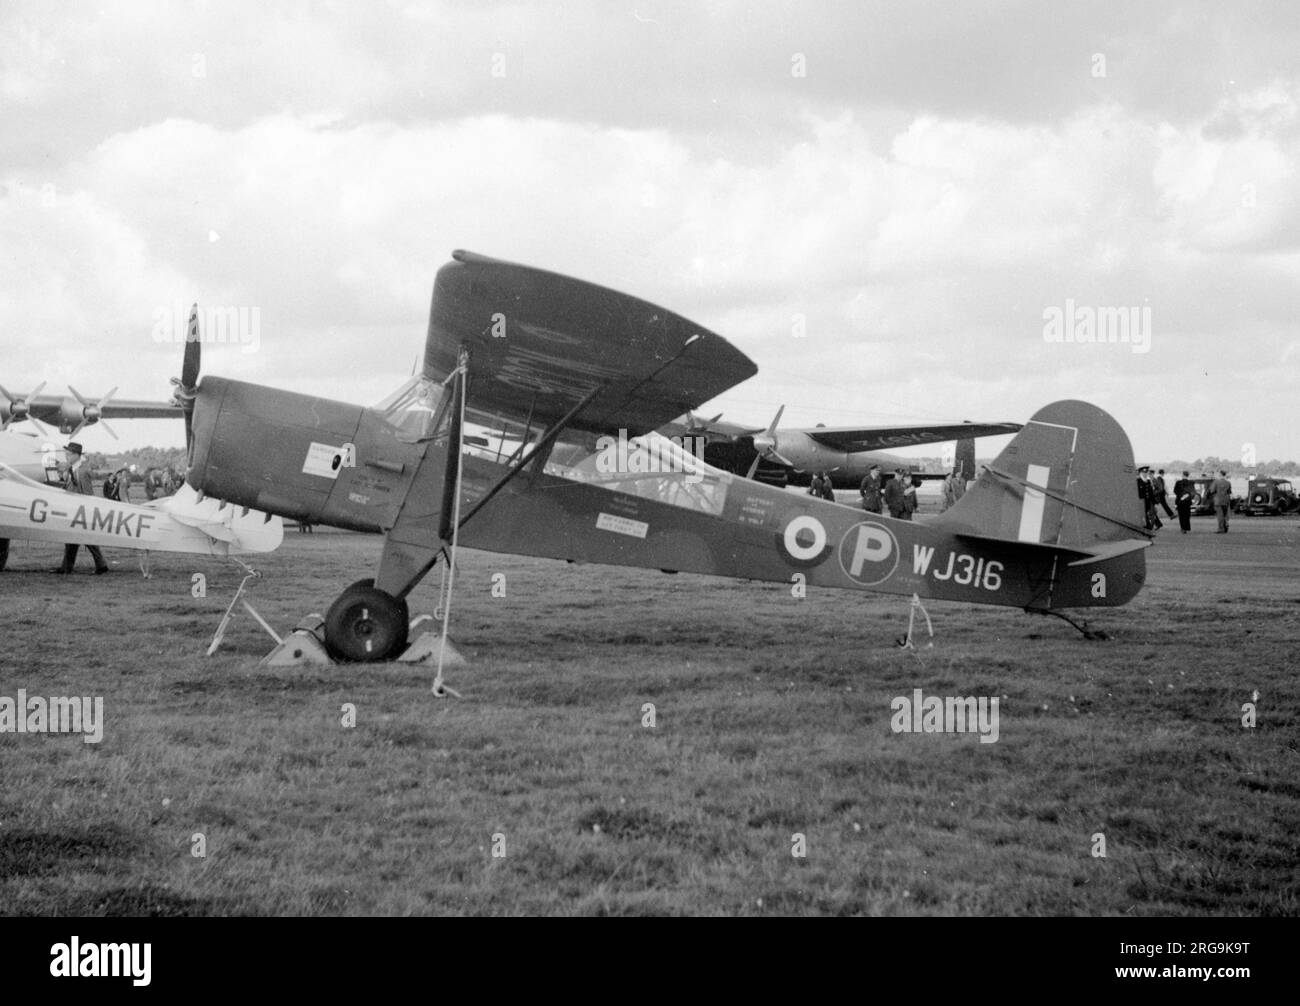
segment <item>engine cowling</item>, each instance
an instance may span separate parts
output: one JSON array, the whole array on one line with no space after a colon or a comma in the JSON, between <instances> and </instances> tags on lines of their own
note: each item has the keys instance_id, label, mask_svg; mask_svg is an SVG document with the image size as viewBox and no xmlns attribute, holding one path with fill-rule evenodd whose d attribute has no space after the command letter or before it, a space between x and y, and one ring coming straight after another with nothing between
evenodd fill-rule
<instances>
[{"instance_id":1,"label":"engine cowling","mask_svg":"<svg viewBox=\"0 0 1300 1006\"><path fill-rule=\"evenodd\" d=\"M205 377L198 388L193 421L193 447L187 477L188 484L208 495L295 520L376 533L392 525L424 453L424 445L398 442L390 426L375 411L351 404L217 377Z\"/></svg>"}]
</instances>

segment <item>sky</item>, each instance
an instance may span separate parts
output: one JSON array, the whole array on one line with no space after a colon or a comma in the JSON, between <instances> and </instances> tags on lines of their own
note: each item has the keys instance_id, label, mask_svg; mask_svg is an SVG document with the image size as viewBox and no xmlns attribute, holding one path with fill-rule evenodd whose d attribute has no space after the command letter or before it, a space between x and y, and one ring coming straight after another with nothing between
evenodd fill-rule
<instances>
[{"instance_id":1,"label":"sky","mask_svg":"<svg viewBox=\"0 0 1300 1006\"><path fill-rule=\"evenodd\" d=\"M759 374L701 409L761 426L784 404L783 426L1023 420L1054 399L1085 398L1112 413L1127 430L1139 461L1206 456L1300 459L1300 184L1300 6L1293 3L788 2L340 3L2 3L0 33L0 384L145 399L167 399L189 303L244 312L242 341L204 347L204 372L372 405L407 377L422 351L434 274L457 247L572 275L657 302L724 336L758 364ZM87 450L184 443L179 422L118 422L118 445L100 428L82 431Z\"/></svg>"}]
</instances>

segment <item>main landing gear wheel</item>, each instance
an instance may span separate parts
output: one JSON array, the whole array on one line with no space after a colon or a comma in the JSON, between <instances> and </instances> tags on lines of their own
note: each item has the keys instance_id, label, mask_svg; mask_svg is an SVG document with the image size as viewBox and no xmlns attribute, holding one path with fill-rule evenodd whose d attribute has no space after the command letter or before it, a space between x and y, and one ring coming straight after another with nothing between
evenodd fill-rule
<instances>
[{"instance_id":1,"label":"main landing gear wheel","mask_svg":"<svg viewBox=\"0 0 1300 1006\"><path fill-rule=\"evenodd\" d=\"M373 580L362 580L345 589L327 610L324 623L325 643L331 655L340 661L359 662L377 662L396 658L407 646L409 614L407 602L373 586Z\"/></svg>"}]
</instances>

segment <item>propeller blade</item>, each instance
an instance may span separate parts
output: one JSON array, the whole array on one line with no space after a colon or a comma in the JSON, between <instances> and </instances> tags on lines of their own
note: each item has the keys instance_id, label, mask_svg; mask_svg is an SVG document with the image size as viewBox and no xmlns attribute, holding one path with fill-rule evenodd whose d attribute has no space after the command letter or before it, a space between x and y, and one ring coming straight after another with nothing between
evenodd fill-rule
<instances>
[{"instance_id":1,"label":"propeller blade","mask_svg":"<svg viewBox=\"0 0 1300 1006\"><path fill-rule=\"evenodd\" d=\"M201 359L201 343L199 330L197 302L192 307L188 325L181 377L181 386L187 392L192 394L198 381Z\"/></svg>"},{"instance_id":2,"label":"propeller blade","mask_svg":"<svg viewBox=\"0 0 1300 1006\"><path fill-rule=\"evenodd\" d=\"M753 479L762 459L760 455L756 453L753 461L747 473L746 478L751 480Z\"/></svg>"},{"instance_id":3,"label":"propeller blade","mask_svg":"<svg viewBox=\"0 0 1300 1006\"><path fill-rule=\"evenodd\" d=\"M30 403L48 383L43 381L39 384L26 396L15 398L1 385L0 392L9 403L9 415L0 425L0 429L7 429L10 424L25 419L30 419L40 430L40 425L30 413Z\"/></svg>"},{"instance_id":4,"label":"propeller blade","mask_svg":"<svg viewBox=\"0 0 1300 1006\"><path fill-rule=\"evenodd\" d=\"M751 468L749 478L753 478L753 472L757 470L759 459L765 459L792 469L793 465L778 452L777 445L776 430L785 407L782 405L767 429L753 436L752 443L757 456Z\"/></svg>"},{"instance_id":5,"label":"propeller blade","mask_svg":"<svg viewBox=\"0 0 1300 1006\"><path fill-rule=\"evenodd\" d=\"M116 440L119 439L117 435L108 422L108 421L101 417L98 422L100 426L102 426L105 431L109 433L112 438Z\"/></svg>"},{"instance_id":6,"label":"propeller blade","mask_svg":"<svg viewBox=\"0 0 1300 1006\"><path fill-rule=\"evenodd\" d=\"M82 406L82 419L69 436L75 436L85 427L102 421L101 414L102 406L108 403L119 389L116 385L96 402L89 402L73 387L68 385L69 390ZM110 430L110 434L117 440L117 435Z\"/></svg>"}]
</instances>

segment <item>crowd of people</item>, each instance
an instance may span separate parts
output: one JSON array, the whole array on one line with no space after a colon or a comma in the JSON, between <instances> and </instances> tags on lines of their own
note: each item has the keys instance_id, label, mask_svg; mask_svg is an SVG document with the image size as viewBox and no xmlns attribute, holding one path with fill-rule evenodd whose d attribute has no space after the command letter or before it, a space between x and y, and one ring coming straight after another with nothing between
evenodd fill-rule
<instances>
[{"instance_id":1,"label":"crowd of people","mask_svg":"<svg viewBox=\"0 0 1300 1006\"><path fill-rule=\"evenodd\" d=\"M1174 516L1169 507L1164 468L1153 473L1149 466L1143 466L1138 469L1137 491L1144 508L1146 530L1154 531L1164 527L1156 508L1161 508L1170 519ZM1228 533L1230 512L1232 489L1225 470L1221 470L1206 491L1213 505L1217 521L1216 533ZM1189 533L1191 529L1191 514L1197 491L1197 484L1192 480L1188 471L1183 471L1182 478L1175 482L1173 492L1181 533Z\"/></svg>"},{"instance_id":2,"label":"crowd of people","mask_svg":"<svg viewBox=\"0 0 1300 1006\"><path fill-rule=\"evenodd\" d=\"M917 492L922 480L903 467L898 468L889 476L884 475L879 464L873 464L859 486L863 509L871 513L882 514L887 510L890 516L897 519L910 520L917 509ZM953 469L944 479L942 510L946 510L957 502L966 491L966 481L960 469ZM808 493L814 496L834 501L831 479L826 472L815 472Z\"/></svg>"},{"instance_id":3,"label":"crowd of people","mask_svg":"<svg viewBox=\"0 0 1300 1006\"><path fill-rule=\"evenodd\" d=\"M1196 501L1197 485L1186 470L1173 487L1174 509L1170 508L1164 468L1153 471L1148 465L1138 469L1137 490L1143 505L1146 531L1154 531L1164 527L1159 511L1172 520L1176 511L1182 533L1190 533L1192 509ZM899 468L890 476L885 476L879 465L873 464L859 487L863 510L881 515L886 512L895 519L910 520L917 509L916 491L922 481L904 468ZM1206 491L1214 507L1218 523L1216 533L1227 533L1232 490L1225 471L1221 470ZM942 510L947 510L965 494L967 483L960 469L954 469L944 479ZM808 491L810 495L834 501L831 480L827 472L816 472Z\"/></svg>"}]
</instances>

